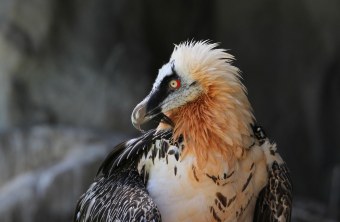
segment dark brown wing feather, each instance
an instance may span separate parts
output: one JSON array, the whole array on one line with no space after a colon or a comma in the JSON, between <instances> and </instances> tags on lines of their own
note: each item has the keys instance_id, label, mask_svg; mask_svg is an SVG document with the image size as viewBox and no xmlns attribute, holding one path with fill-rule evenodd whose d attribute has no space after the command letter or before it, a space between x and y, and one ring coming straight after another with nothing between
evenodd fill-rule
<instances>
[{"instance_id":1,"label":"dark brown wing feather","mask_svg":"<svg viewBox=\"0 0 340 222\"><path fill-rule=\"evenodd\" d=\"M105 221L107 222L120 221L124 222L133 221L148 221L159 222L161 221L161 217L156 205L149 195L144 184L143 179L135 169L127 167L118 171L114 171L109 177L98 177L85 194L79 199L74 217L74 221L79 222Z\"/></svg>"},{"instance_id":2,"label":"dark brown wing feather","mask_svg":"<svg viewBox=\"0 0 340 222\"><path fill-rule=\"evenodd\" d=\"M149 195L146 189L145 180L144 176L141 176L137 170L137 166L138 161L144 153L148 152L150 147L158 140L162 138L170 138L172 134L171 130L158 132L151 130L139 137L120 144L114 148L99 168L97 176L95 180L90 187L81 197L77 204L74 219L75 222L83 222L104 221L108 222L119 221L143 221L161 222L161 215L152 199Z\"/></svg>"},{"instance_id":3,"label":"dark brown wing feather","mask_svg":"<svg viewBox=\"0 0 340 222\"><path fill-rule=\"evenodd\" d=\"M267 186L261 191L257 200L254 217L254 222L287 222L291 221L292 199L292 184L288 169L285 163L279 165L275 160L269 168L268 173L269 177Z\"/></svg>"}]
</instances>

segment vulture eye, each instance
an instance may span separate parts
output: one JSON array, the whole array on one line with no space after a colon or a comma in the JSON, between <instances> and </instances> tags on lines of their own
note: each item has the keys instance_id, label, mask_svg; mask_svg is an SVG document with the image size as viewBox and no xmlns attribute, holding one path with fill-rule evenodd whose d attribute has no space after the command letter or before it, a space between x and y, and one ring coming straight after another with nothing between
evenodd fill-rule
<instances>
[{"instance_id":1,"label":"vulture eye","mask_svg":"<svg viewBox=\"0 0 340 222\"><path fill-rule=\"evenodd\" d=\"M175 80L171 80L169 83L169 87L172 89L176 89L180 88L181 84L180 80L176 79Z\"/></svg>"}]
</instances>

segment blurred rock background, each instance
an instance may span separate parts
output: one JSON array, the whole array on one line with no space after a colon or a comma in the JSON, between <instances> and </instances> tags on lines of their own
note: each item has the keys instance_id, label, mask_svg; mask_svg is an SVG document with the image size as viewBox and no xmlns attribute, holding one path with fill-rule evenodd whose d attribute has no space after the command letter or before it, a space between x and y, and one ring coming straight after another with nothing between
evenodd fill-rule
<instances>
[{"instance_id":1,"label":"blurred rock background","mask_svg":"<svg viewBox=\"0 0 340 222\"><path fill-rule=\"evenodd\" d=\"M336 0L286 0L229 1L215 0L162 1L148 0L0 0L0 222L70 221L77 200L91 182L100 163L113 145L136 133L130 123L130 114L135 105L146 95L160 66L167 61L175 43L190 39L210 39L219 43L237 57L236 63L241 69L258 122L266 129L268 135L278 143L280 151L290 168L294 182L295 196L294 221L339 221L340 199L340 59L340 1Z\"/></svg>"}]
</instances>

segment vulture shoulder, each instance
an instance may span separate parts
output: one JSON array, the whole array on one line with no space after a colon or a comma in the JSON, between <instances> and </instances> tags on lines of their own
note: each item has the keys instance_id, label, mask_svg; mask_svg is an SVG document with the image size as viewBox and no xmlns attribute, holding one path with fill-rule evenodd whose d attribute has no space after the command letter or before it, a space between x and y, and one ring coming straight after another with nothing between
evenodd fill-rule
<instances>
[{"instance_id":1,"label":"vulture shoulder","mask_svg":"<svg viewBox=\"0 0 340 222\"><path fill-rule=\"evenodd\" d=\"M109 222L118 221L144 221L161 222L161 216L157 206L151 198L146 188L146 179L138 172L137 167L138 161L143 154L147 153L152 146L158 140L171 137L171 131L162 131L158 132L154 130L150 130L138 138L132 139L117 145L104 161L98 171L96 178L89 188L80 198L77 204L74 217L75 222L105 221Z\"/></svg>"}]
</instances>

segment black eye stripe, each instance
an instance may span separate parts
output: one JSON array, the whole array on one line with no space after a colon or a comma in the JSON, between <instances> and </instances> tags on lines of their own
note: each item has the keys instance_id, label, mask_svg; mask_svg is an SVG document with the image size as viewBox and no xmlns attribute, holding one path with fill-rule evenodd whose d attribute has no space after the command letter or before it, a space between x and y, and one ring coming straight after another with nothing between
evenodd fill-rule
<instances>
[{"instance_id":1,"label":"black eye stripe","mask_svg":"<svg viewBox=\"0 0 340 222\"><path fill-rule=\"evenodd\" d=\"M160 109L155 109L155 107L160 106L158 105L166 99L166 98L172 91L169 87L168 85L171 80L175 79L179 79L179 77L176 72L172 74L167 76L165 76L159 85L151 95L147 104L147 112L150 112L152 109L152 113L149 114L154 114L160 112Z\"/></svg>"},{"instance_id":2,"label":"black eye stripe","mask_svg":"<svg viewBox=\"0 0 340 222\"><path fill-rule=\"evenodd\" d=\"M169 76L167 76L164 78L163 79L161 82L160 87L165 87L170 81L175 79L179 79L179 76L177 74L173 74Z\"/></svg>"}]
</instances>

